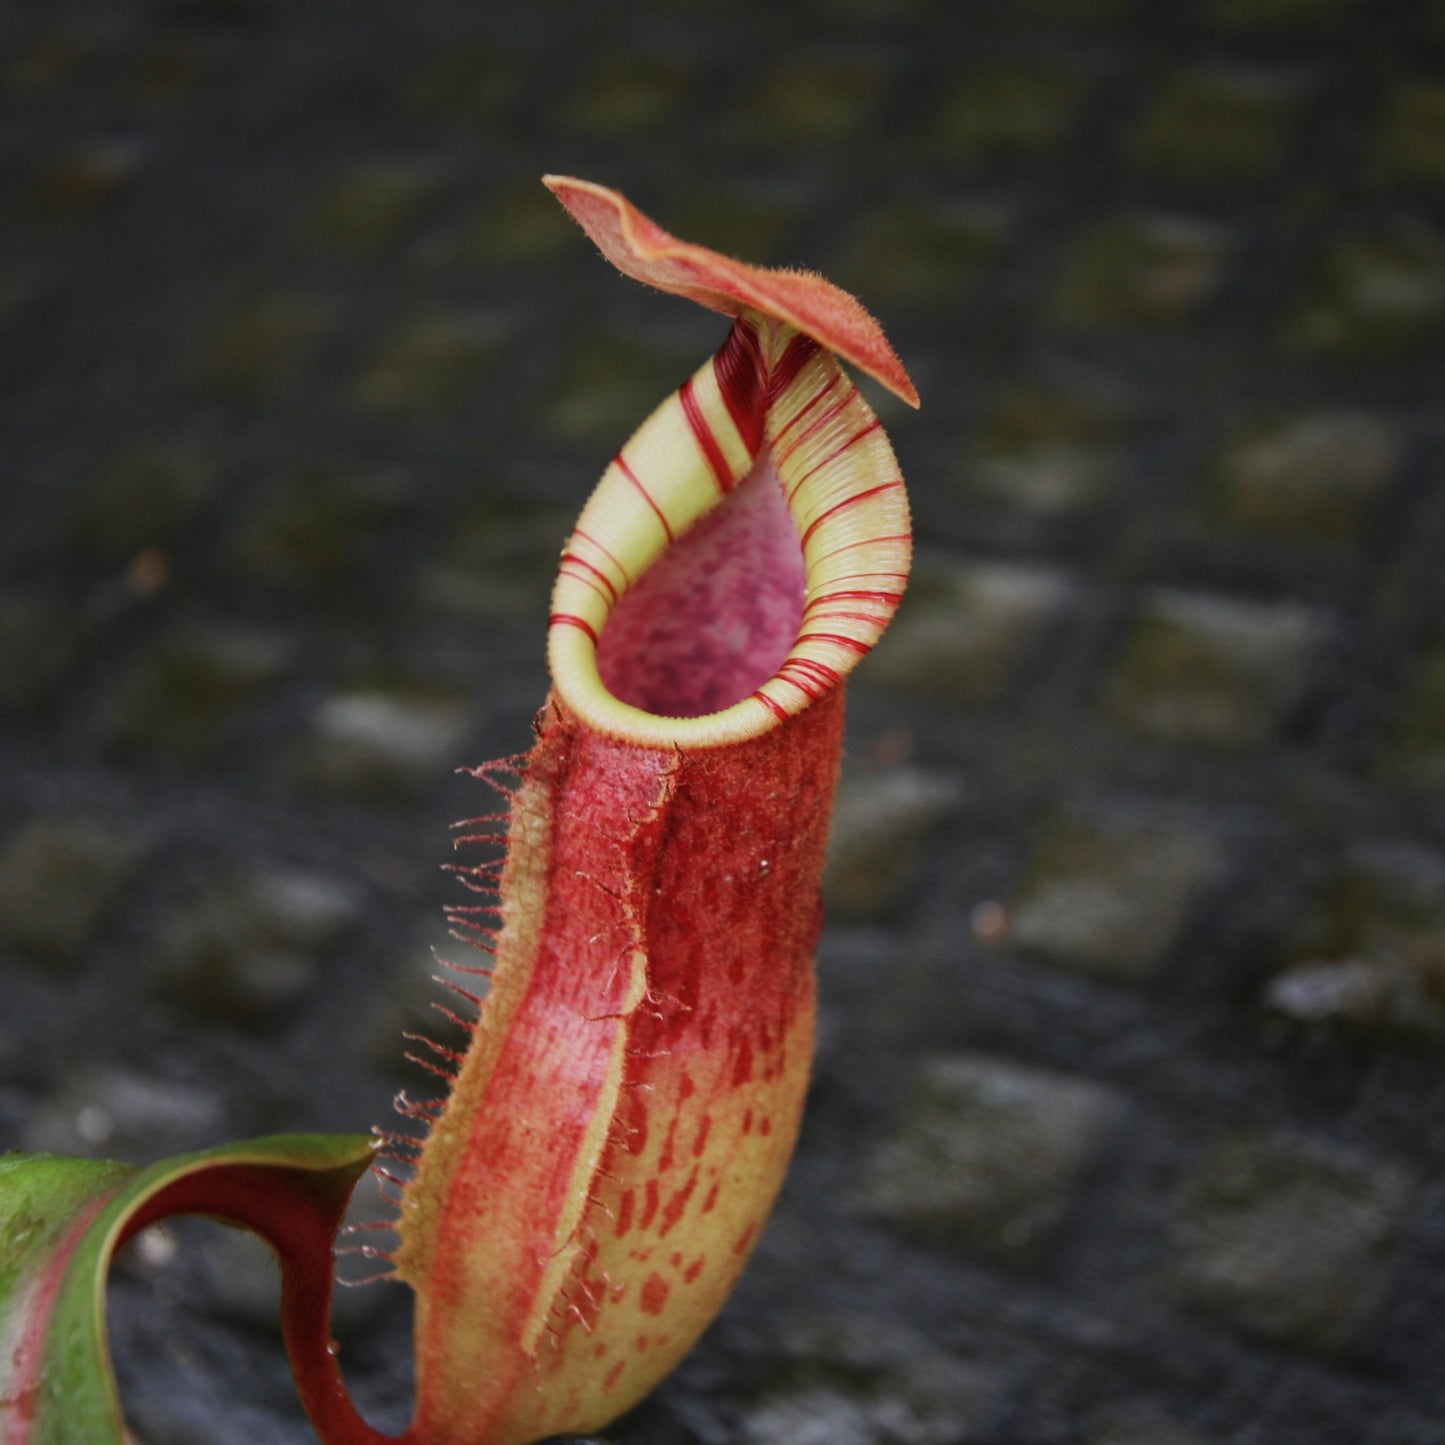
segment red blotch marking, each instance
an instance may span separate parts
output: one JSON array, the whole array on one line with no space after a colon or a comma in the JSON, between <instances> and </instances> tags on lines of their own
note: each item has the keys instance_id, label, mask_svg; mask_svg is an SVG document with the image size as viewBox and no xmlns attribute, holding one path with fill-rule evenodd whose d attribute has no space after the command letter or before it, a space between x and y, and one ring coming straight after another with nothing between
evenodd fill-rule
<instances>
[{"instance_id":1,"label":"red blotch marking","mask_svg":"<svg viewBox=\"0 0 1445 1445\"><path fill-rule=\"evenodd\" d=\"M755 455L761 446L766 414L762 357L756 329L740 321L734 326L722 348L713 359L714 374L729 414L750 455Z\"/></svg>"},{"instance_id":2,"label":"red blotch marking","mask_svg":"<svg viewBox=\"0 0 1445 1445\"><path fill-rule=\"evenodd\" d=\"M602 1386L603 1392L610 1392L617 1384L625 1368L625 1360L618 1360L611 1368L603 1381Z\"/></svg>"},{"instance_id":3,"label":"red blotch marking","mask_svg":"<svg viewBox=\"0 0 1445 1445\"><path fill-rule=\"evenodd\" d=\"M668 542L674 542L675 538L668 520L643 484L620 453L613 460L626 478L643 497L661 524Z\"/></svg>"},{"instance_id":4,"label":"red blotch marking","mask_svg":"<svg viewBox=\"0 0 1445 1445\"><path fill-rule=\"evenodd\" d=\"M678 1124L678 1118L675 1114L669 1124L668 1131L659 1160L658 1173L664 1173L671 1169L674 1159L676 1135Z\"/></svg>"},{"instance_id":5,"label":"red blotch marking","mask_svg":"<svg viewBox=\"0 0 1445 1445\"><path fill-rule=\"evenodd\" d=\"M660 1315L665 1306L670 1295L671 1287L659 1273L653 1273L643 1284L640 1296L639 1306L643 1313L654 1317Z\"/></svg>"},{"instance_id":6,"label":"red blotch marking","mask_svg":"<svg viewBox=\"0 0 1445 1445\"><path fill-rule=\"evenodd\" d=\"M715 1182L711 1187L707 1195L701 1208L701 1213L705 1215L711 1212L716 1205L718 1199L720 1185Z\"/></svg>"},{"instance_id":7,"label":"red blotch marking","mask_svg":"<svg viewBox=\"0 0 1445 1445\"><path fill-rule=\"evenodd\" d=\"M553 613L549 619L549 626L556 625L570 625L584 632L596 647L598 641L597 634L591 625L584 619L568 614Z\"/></svg>"},{"instance_id":8,"label":"red blotch marking","mask_svg":"<svg viewBox=\"0 0 1445 1445\"><path fill-rule=\"evenodd\" d=\"M638 1222L639 1227L644 1229L648 1228L657 1213L660 1202L660 1192L658 1180L654 1178L648 1180L645 1187L645 1201L643 1210Z\"/></svg>"},{"instance_id":9,"label":"red blotch marking","mask_svg":"<svg viewBox=\"0 0 1445 1445\"><path fill-rule=\"evenodd\" d=\"M643 1354L650 1348L651 1342L651 1337L647 1335L638 1335L635 1341L635 1349L638 1354Z\"/></svg>"},{"instance_id":10,"label":"red blotch marking","mask_svg":"<svg viewBox=\"0 0 1445 1445\"><path fill-rule=\"evenodd\" d=\"M802 535L801 544L805 549L819 527L843 511L871 498L887 492L901 489L904 483L899 479L859 492L829 507L812 522Z\"/></svg>"},{"instance_id":11,"label":"red blotch marking","mask_svg":"<svg viewBox=\"0 0 1445 1445\"><path fill-rule=\"evenodd\" d=\"M759 1132L760 1136L766 1137L770 1135L772 1130L772 1122L770 1116L764 1116L759 1123Z\"/></svg>"},{"instance_id":12,"label":"red blotch marking","mask_svg":"<svg viewBox=\"0 0 1445 1445\"><path fill-rule=\"evenodd\" d=\"M623 1194L620 1201L615 1229L615 1235L619 1238L624 1237L630 1230L632 1226L635 1203L635 1190L627 1189Z\"/></svg>"},{"instance_id":13,"label":"red blotch marking","mask_svg":"<svg viewBox=\"0 0 1445 1445\"><path fill-rule=\"evenodd\" d=\"M601 1359L607 1354L610 1347L604 1342L596 1345L593 1352L595 1359Z\"/></svg>"},{"instance_id":14,"label":"red blotch marking","mask_svg":"<svg viewBox=\"0 0 1445 1445\"><path fill-rule=\"evenodd\" d=\"M679 1090L679 1098L683 1101L690 1099L696 1091L696 1086L691 1076L684 1072L680 1077Z\"/></svg>"},{"instance_id":15,"label":"red blotch marking","mask_svg":"<svg viewBox=\"0 0 1445 1445\"><path fill-rule=\"evenodd\" d=\"M693 1158L700 1158L705 1150L711 1127L711 1115L704 1115L701 1120L697 1134L692 1147Z\"/></svg>"},{"instance_id":16,"label":"red blotch marking","mask_svg":"<svg viewBox=\"0 0 1445 1445\"><path fill-rule=\"evenodd\" d=\"M735 1057L732 1079L732 1085L737 1088L750 1082L753 1076L753 1054L751 1042L745 1037L740 1040Z\"/></svg>"},{"instance_id":17,"label":"red blotch marking","mask_svg":"<svg viewBox=\"0 0 1445 1445\"><path fill-rule=\"evenodd\" d=\"M751 1133L754 1123L754 1114L752 1109L746 1110L742 1121L741 1132L745 1136Z\"/></svg>"},{"instance_id":18,"label":"red blotch marking","mask_svg":"<svg viewBox=\"0 0 1445 1445\"><path fill-rule=\"evenodd\" d=\"M733 1255L740 1256L745 1254L750 1247L756 1234L757 1225L750 1225L742 1233L733 1247Z\"/></svg>"},{"instance_id":19,"label":"red blotch marking","mask_svg":"<svg viewBox=\"0 0 1445 1445\"><path fill-rule=\"evenodd\" d=\"M648 1116L647 1107L642 1094L636 1090L625 1090L618 1106L618 1123L628 1152L636 1157L645 1151L648 1140Z\"/></svg>"},{"instance_id":20,"label":"red blotch marking","mask_svg":"<svg viewBox=\"0 0 1445 1445\"><path fill-rule=\"evenodd\" d=\"M683 1284L691 1284L702 1272L702 1268L707 1262L707 1255L701 1253L687 1268L687 1272L682 1278Z\"/></svg>"},{"instance_id":21,"label":"red blotch marking","mask_svg":"<svg viewBox=\"0 0 1445 1445\"><path fill-rule=\"evenodd\" d=\"M674 1194L665 1208L659 1232L659 1237L665 1237L678 1223L697 1185L698 1175L695 1167L686 1184Z\"/></svg>"}]
</instances>

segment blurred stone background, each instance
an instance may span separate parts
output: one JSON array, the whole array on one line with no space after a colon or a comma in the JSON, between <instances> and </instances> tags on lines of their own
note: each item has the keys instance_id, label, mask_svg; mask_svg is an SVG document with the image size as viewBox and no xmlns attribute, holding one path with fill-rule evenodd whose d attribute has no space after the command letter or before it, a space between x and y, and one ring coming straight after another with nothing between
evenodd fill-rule
<instances>
[{"instance_id":1,"label":"blurred stone background","mask_svg":"<svg viewBox=\"0 0 1445 1445\"><path fill-rule=\"evenodd\" d=\"M763 261L811 264L857 290L884 320L926 398L918 417L881 402L917 500L919 576L894 633L859 676L835 847L818 1077L797 1170L744 1289L683 1371L609 1437L623 1445L1437 1445L1445 1436L1445 253L1445 6L1437 0L846 0L356 5L310 0L53 0L0 7L0 1145L146 1158L273 1128L366 1129L410 1085L399 1031L426 1017L452 821L492 805L452 768L521 749L545 687L541 640L553 560L572 516L619 441L722 339L720 320L615 278L536 182L549 169L615 183L680 234ZM148 1444L306 1441L272 1330L274 1286L247 1243L198 1223L152 1238L118 1270L111 1305L130 1415ZM343 1297L343 1354L378 1421L406 1418L406 1312L401 1290L378 1284Z\"/></svg>"}]
</instances>

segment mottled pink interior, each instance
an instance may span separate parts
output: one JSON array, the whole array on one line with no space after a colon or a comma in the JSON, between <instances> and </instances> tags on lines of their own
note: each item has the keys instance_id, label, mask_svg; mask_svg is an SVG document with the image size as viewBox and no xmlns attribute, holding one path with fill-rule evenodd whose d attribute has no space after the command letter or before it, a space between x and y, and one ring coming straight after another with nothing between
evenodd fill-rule
<instances>
[{"instance_id":1,"label":"mottled pink interior","mask_svg":"<svg viewBox=\"0 0 1445 1445\"><path fill-rule=\"evenodd\" d=\"M804 563L799 539L771 459L762 458L732 493L667 549L613 609L599 640L598 663L602 682L616 698L659 716L693 717L719 711L746 698L778 671L799 633L804 597Z\"/></svg>"}]
</instances>

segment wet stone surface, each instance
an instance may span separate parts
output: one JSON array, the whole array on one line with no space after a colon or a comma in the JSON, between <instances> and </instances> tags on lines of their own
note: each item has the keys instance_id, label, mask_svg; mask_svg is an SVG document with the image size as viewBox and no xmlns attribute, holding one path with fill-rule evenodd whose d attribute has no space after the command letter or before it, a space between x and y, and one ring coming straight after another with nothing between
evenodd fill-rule
<instances>
[{"instance_id":1,"label":"wet stone surface","mask_svg":"<svg viewBox=\"0 0 1445 1445\"><path fill-rule=\"evenodd\" d=\"M1216 1314L1238 1328L1307 1350L1338 1353L1358 1343L1361 1331L1382 1301L1414 1202L1413 1180L1397 1167L1378 1160L1323 1151L1296 1139L1239 1137L1222 1140L1202 1159L1187 1184L1174 1230L1172 1268L1175 1287L1187 1303Z\"/></svg>"},{"instance_id":2,"label":"wet stone surface","mask_svg":"<svg viewBox=\"0 0 1445 1445\"><path fill-rule=\"evenodd\" d=\"M1224 869L1224 856L1219 842L1202 832L1153 818L1065 812L1047 820L1006 915L1007 945L1037 953L1054 963L1122 983L1145 984L1154 979L1180 941L1204 895Z\"/></svg>"},{"instance_id":3,"label":"wet stone surface","mask_svg":"<svg viewBox=\"0 0 1445 1445\"><path fill-rule=\"evenodd\" d=\"M1102 1144L1117 1103L1107 1091L1087 1081L1021 1068L996 1059L967 1054L931 1058L921 1064L896 1133L876 1150L868 1162L856 1199L859 1210L909 1235L966 1247L1022 1264L1037 1259L1048 1246L1081 1179Z\"/></svg>"},{"instance_id":4,"label":"wet stone surface","mask_svg":"<svg viewBox=\"0 0 1445 1445\"><path fill-rule=\"evenodd\" d=\"M1271 740L1305 687L1313 651L1322 640L1322 623L1307 610L1293 603L1270 606L1228 598L1170 592L1157 594L1146 603L1104 691L1102 705L1109 718L1131 730L1173 742L1219 748L1248 748Z\"/></svg>"}]
</instances>

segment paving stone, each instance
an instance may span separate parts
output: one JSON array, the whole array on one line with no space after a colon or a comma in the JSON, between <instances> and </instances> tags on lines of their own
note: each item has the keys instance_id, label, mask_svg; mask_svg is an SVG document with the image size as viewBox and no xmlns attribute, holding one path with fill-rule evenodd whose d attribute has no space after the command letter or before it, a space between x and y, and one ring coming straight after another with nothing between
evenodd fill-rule
<instances>
[{"instance_id":1,"label":"paving stone","mask_svg":"<svg viewBox=\"0 0 1445 1445\"><path fill-rule=\"evenodd\" d=\"M1319 411L1250 425L1230 437L1213 469L1205 513L1210 521L1232 530L1291 539L1337 543L1356 542L1368 526L1371 512L1392 476L1403 446L1398 432L1376 417L1358 411Z\"/></svg>"},{"instance_id":2,"label":"paving stone","mask_svg":"<svg viewBox=\"0 0 1445 1445\"><path fill-rule=\"evenodd\" d=\"M923 1337L885 1321L863 1317L809 1320L805 1329L789 1331L780 1344L786 1360L780 1381L747 1406L741 1417L739 1438L751 1445L960 1445L987 1438L1004 1385L998 1373L972 1361L949 1356Z\"/></svg>"},{"instance_id":3,"label":"paving stone","mask_svg":"<svg viewBox=\"0 0 1445 1445\"><path fill-rule=\"evenodd\" d=\"M434 199L440 188L441 178L435 166L424 162L395 159L370 161L349 171L330 185L319 198L306 224L310 239L330 250L362 255L375 254L398 240L415 222L424 207Z\"/></svg>"},{"instance_id":4,"label":"paving stone","mask_svg":"<svg viewBox=\"0 0 1445 1445\"><path fill-rule=\"evenodd\" d=\"M107 564L123 563L146 547L168 547L191 514L213 489L218 469L215 458L184 445L158 445L124 452L113 460L82 495L70 526L71 543L88 558Z\"/></svg>"},{"instance_id":5,"label":"paving stone","mask_svg":"<svg viewBox=\"0 0 1445 1445\"><path fill-rule=\"evenodd\" d=\"M284 673L291 652L285 640L274 633L232 624L184 623L177 624L135 666L113 698L106 715L106 730L114 742L128 749L168 753L198 763L213 752L243 710Z\"/></svg>"},{"instance_id":6,"label":"paving stone","mask_svg":"<svg viewBox=\"0 0 1445 1445\"><path fill-rule=\"evenodd\" d=\"M220 319L205 342L199 377L204 385L237 400L251 403L269 397L295 382L334 330L335 314L331 304L313 295L285 293L259 296L238 306Z\"/></svg>"},{"instance_id":7,"label":"paving stone","mask_svg":"<svg viewBox=\"0 0 1445 1445\"><path fill-rule=\"evenodd\" d=\"M847 768L837 796L830 833L828 861L824 877L824 898L830 917L874 920L885 917L907 896L935 830L955 808L961 791L951 778L903 766L874 771Z\"/></svg>"},{"instance_id":8,"label":"paving stone","mask_svg":"<svg viewBox=\"0 0 1445 1445\"><path fill-rule=\"evenodd\" d=\"M1268 984L1264 999L1268 1008L1300 1024L1339 1026L1376 1041L1403 1038L1445 1039L1445 856L1408 845L1375 845L1354 849L1329 876L1313 908L1287 943L1288 964Z\"/></svg>"},{"instance_id":9,"label":"paving stone","mask_svg":"<svg viewBox=\"0 0 1445 1445\"><path fill-rule=\"evenodd\" d=\"M296 871L253 870L214 877L176 907L160 926L150 984L157 993L207 1017L248 1028L268 1025L295 1008L318 983L322 957L356 918L362 900L357 889L332 877Z\"/></svg>"},{"instance_id":10,"label":"paving stone","mask_svg":"<svg viewBox=\"0 0 1445 1445\"><path fill-rule=\"evenodd\" d=\"M1053 302L1052 317L1066 328L1176 327L1197 320L1218 289L1231 244L1229 233L1217 225L1176 217L1146 216L1099 223L1083 235L1069 258Z\"/></svg>"},{"instance_id":11,"label":"paving stone","mask_svg":"<svg viewBox=\"0 0 1445 1445\"><path fill-rule=\"evenodd\" d=\"M447 540L440 557L423 571L420 591L427 602L476 619L515 619L541 616L556 577L558 552L576 517L565 509L491 493L475 498L447 529Z\"/></svg>"},{"instance_id":12,"label":"paving stone","mask_svg":"<svg viewBox=\"0 0 1445 1445\"><path fill-rule=\"evenodd\" d=\"M969 71L959 76L932 125L931 136L940 154L950 159L980 162L1027 157L1047 151L1061 140L1077 112L1088 85L1085 75L1061 68L1002 67Z\"/></svg>"},{"instance_id":13,"label":"paving stone","mask_svg":"<svg viewBox=\"0 0 1445 1445\"><path fill-rule=\"evenodd\" d=\"M949 566L924 561L918 565L889 636L889 644L870 657L868 670L860 675L860 685L959 706L979 706L997 701L1007 693L1029 651L1074 595L1071 583L1052 569L986 563Z\"/></svg>"},{"instance_id":14,"label":"paving stone","mask_svg":"<svg viewBox=\"0 0 1445 1445\"><path fill-rule=\"evenodd\" d=\"M1147 600L1103 689L1102 706L1109 718L1130 730L1176 743L1240 750L1268 743L1302 694L1311 664L1325 633L1321 621L1306 608L1292 603L1262 604L1203 594L1160 591Z\"/></svg>"},{"instance_id":15,"label":"paving stone","mask_svg":"<svg viewBox=\"0 0 1445 1445\"><path fill-rule=\"evenodd\" d=\"M402 324L361 372L357 382L357 397L366 407L382 411L447 412L475 404L487 373L503 348L507 332L501 317L490 311L445 310Z\"/></svg>"},{"instance_id":16,"label":"paving stone","mask_svg":"<svg viewBox=\"0 0 1445 1445\"><path fill-rule=\"evenodd\" d=\"M1300 105L1297 85L1264 72L1193 69L1175 73L1160 86L1133 134L1132 158L1143 169L1187 180L1258 180L1277 171Z\"/></svg>"},{"instance_id":17,"label":"paving stone","mask_svg":"<svg viewBox=\"0 0 1445 1445\"><path fill-rule=\"evenodd\" d=\"M1415 81L1396 84L1390 91L1378 132L1370 176L1386 181L1437 186L1445 182L1445 85Z\"/></svg>"},{"instance_id":18,"label":"paving stone","mask_svg":"<svg viewBox=\"0 0 1445 1445\"><path fill-rule=\"evenodd\" d=\"M968 491L1044 516L1054 516L1095 505L1115 489L1122 473L1125 445L1132 427L1126 407L1107 399L1042 387L1024 387L1007 390L986 414L963 482Z\"/></svg>"},{"instance_id":19,"label":"paving stone","mask_svg":"<svg viewBox=\"0 0 1445 1445\"><path fill-rule=\"evenodd\" d=\"M1082 1078L1028 1068L985 1056L961 1053L932 1056L922 1063L897 1129L868 1158L855 1202L864 1214L912 1236L974 1249L1018 1263L1036 1262L1047 1248L1071 1206L1084 1175L1100 1149L1119 1106L1110 1091Z\"/></svg>"},{"instance_id":20,"label":"paving stone","mask_svg":"<svg viewBox=\"0 0 1445 1445\"><path fill-rule=\"evenodd\" d=\"M861 221L854 241L836 269L840 283L867 294L873 304L903 307L948 307L962 300L999 249L1007 230L1007 218L996 208L948 211L899 206L872 212Z\"/></svg>"},{"instance_id":21,"label":"paving stone","mask_svg":"<svg viewBox=\"0 0 1445 1445\"><path fill-rule=\"evenodd\" d=\"M1445 638L1426 649L1409 683L1394 704L1387 739L1379 760L1379 772L1386 780L1436 791L1445 788Z\"/></svg>"},{"instance_id":22,"label":"paving stone","mask_svg":"<svg viewBox=\"0 0 1445 1445\"><path fill-rule=\"evenodd\" d=\"M235 552L240 565L257 579L274 584L323 586L337 582L350 571L363 551L389 519L396 515L401 505L398 486L387 478L358 477L323 467L312 467L280 477L238 537Z\"/></svg>"},{"instance_id":23,"label":"paving stone","mask_svg":"<svg viewBox=\"0 0 1445 1445\"><path fill-rule=\"evenodd\" d=\"M0 855L0 942L54 971L73 968L123 894L141 861L143 850L137 840L81 818L44 815L33 819L8 841Z\"/></svg>"},{"instance_id":24,"label":"paving stone","mask_svg":"<svg viewBox=\"0 0 1445 1445\"><path fill-rule=\"evenodd\" d=\"M1300 299L1283 324L1280 340L1285 351L1374 356L1411 352L1436 336L1445 313L1445 240L1438 231L1414 219L1398 221L1373 233L1330 241Z\"/></svg>"},{"instance_id":25,"label":"paving stone","mask_svg":"<svg viewBox=\"0 0 1445 1445\"><path fill-rule=\"evenodd\" d=\"M1003 937L1010 945L1043 954L1053 962L1112 981L1134 984L1151 983L1180 941L1208 890L1219 881L1225 863L1218 841L1203 833L1154 819L1061 811L1048 820L1005 915Z\"/></svg>"},{"instance_id":26,"label":"paving stone","mask_svg":"<svg viewBox=\"0 0 1445 1445\"><path fill-rule=\"evenodd\" d=\"M397 803L437 786L459 763L472 718L462 695L445 687L423 683L395 683L350 685L336 692L319 706L300 754L302 779L312 786L362 800Z\"/></svg>"},{"instance_id":27,"label":"paving stone","mask_svg":"<svg viewBox=\"0 0 1445 1445\"><path fill-rule=\"evenodd\" d=\"M629 54L610 54L599 58L559 110L562 128L593 134L619 137L656 129L674 113L692 81L695 68L683 61L670 57Z\"/></svg>"},{"instance_id":28,"label":"paving stone","mask_svg":"<svg viewBox=\"0 0 1445 1445\"><path fill-rule=\"evenodd\" d=\"M1173 1228L1171 1282L1182 1301L1216 1316L1234 1329L1309 1351L1335 1353L1361 1344L1391 1279L1399 1244L1408 1227L1415 1202L1415 1183L1405 1171L1384 1161L1348 1154L1295 1138L1244 1135L1225 1138L1208 1151L1186 1181Z\"/></svg>"}]
</instances>

